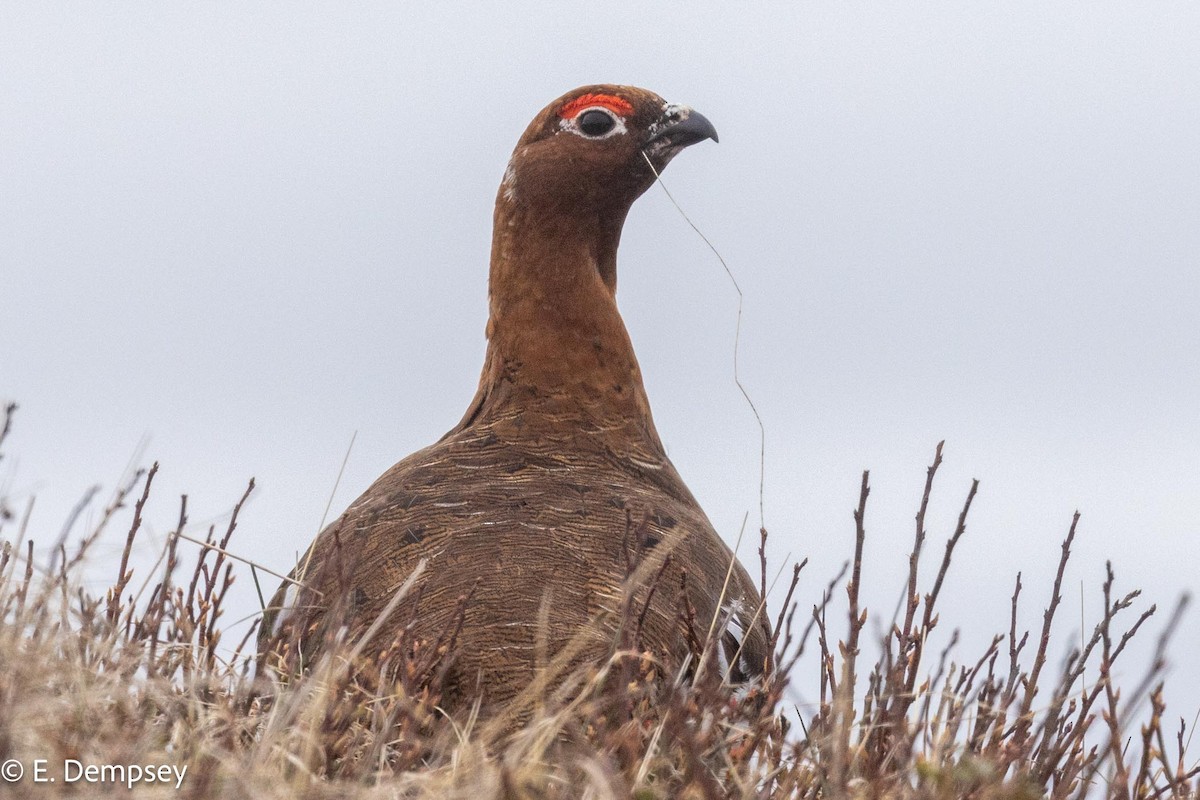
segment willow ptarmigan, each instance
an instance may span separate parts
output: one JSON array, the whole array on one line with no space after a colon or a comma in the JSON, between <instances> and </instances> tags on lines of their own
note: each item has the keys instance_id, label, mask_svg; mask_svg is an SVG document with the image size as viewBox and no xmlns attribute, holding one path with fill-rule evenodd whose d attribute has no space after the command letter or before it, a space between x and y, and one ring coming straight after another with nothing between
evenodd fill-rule
<instances>
[{"instance_id":1,"label":"willow ptarmigan","mask_svg":"<svg viewBox=\"0 0 1200 800\"><path fill-rule=\"evenodd\" d=\"M627 211L655 180L647 159L660 171L681 149L718 135L704 116L640 88L598 84L570 91L536 115L515 148L496 199L490 269L488 345L479 388L462 420L436 443L405 458L384 474L316 539L291 576L306 587L280 586L260 637L260 649L279 647L284 624L297 636L314 638L332 622L360 633L379 616L420 561L428 559L416 589L405 597L365 647L368 655L392 644L406 624L412 637L432 642L461 623L447 694L494 704L513 696L530 682L542 663L580 635L594 638L581 652L601 658L608 652L636 538L644 559L658 554L657 589L638 596L650 605L640 617L643 648L683 663L695 641L688 627L702 640L714 619L727 630L720 640L734 680L760 674L769 666L767 616L753 582L718 535L671 463L656 431L636 357L615 300L617 249Z\"/></svg>"}]
</instances>

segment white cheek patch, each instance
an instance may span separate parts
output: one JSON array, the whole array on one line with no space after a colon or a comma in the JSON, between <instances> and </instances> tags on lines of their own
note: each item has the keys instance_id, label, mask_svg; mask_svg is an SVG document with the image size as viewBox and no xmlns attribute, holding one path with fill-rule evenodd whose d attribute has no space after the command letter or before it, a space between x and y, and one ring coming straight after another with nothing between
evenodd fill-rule
<instances>
[{"instance_id":1,"label":"white cheek patch","mask_svg":"<svg viewBox=\"0 0 1200 800\"><path fill-rule=\"evenodd\" d=\"M694 110L690 107L685 105L668 103L663 105L663 110L659 120L652 124L648 131L648 137L652 138L663 128L686 119Z\"/></svg>"}]
</instances>

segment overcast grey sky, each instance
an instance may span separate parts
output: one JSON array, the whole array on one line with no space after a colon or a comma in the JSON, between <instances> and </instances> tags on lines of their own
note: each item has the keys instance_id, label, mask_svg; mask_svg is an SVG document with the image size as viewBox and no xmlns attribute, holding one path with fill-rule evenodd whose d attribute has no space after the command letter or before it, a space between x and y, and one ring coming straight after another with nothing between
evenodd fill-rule
<instances>
[{"instance_id":1,"label":"overcast grey sky","mask_svg":"<svg viewBox=\"0 0 1200 800\"><path fill-rule=\"evenodd\" d=\"M1014 574L1024 570L1023 623L1039 625L1060 543L1075 508L1084 512L1058 630L1067 639L1095 623L1104 560L1114 560L1120 589L1138 586L1163 607L1195 585L1200 553L1200 46L1198 3L691 3L419 4L0 4L0 397L22 404L0 479L18 503L37 494L33 534L46 545L89 484L113 486L145 436L144 462L163 462L148 517L160 537L175 521L178 494L188 492L195 533L227 513L251 475L260 485L234 540L237 552L284 571L315 533L352 434L358 436L331 513L335 515L389 465L454 425L471 397L481 368L492 200L510 150L529 119L552 98L584 82L634 83L701 110L718 126L722 144L693 147L664 173L674 195L727 259L746 295L740 368L767 426L765 505L775 568L788 556L811 558L800 597L809 605L851 550L859 472L873 470L865 585L878 610L889 615L902 582L924 470L939 439L947 439L946 459L933 505L928 574L974 476L983 483L946 592L943 629L964 628L967 659L1006 623ZM720 265L656 186L633 208L621 247L619 298L668 452L720 531L732 541L747 510L757 513L758 431L731 378L736 297ZM1170 699L1180 715L1199 706L1200 616L1190 615L1178 637ZM810 671L795 678L806 698L816 694ZM256 607L243 578L238 613Z\"/></svg>"}]
</instances>

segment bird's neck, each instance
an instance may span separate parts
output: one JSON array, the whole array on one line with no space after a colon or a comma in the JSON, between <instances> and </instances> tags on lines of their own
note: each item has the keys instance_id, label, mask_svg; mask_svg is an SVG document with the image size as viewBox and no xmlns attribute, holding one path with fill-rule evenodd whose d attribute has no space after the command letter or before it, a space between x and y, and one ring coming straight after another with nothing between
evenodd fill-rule
<instances>
[{"instance_id":1,"label":"bird's neck","mask_svg":"<svg viewBox=\"0 0 1200 800\"><path fill-rule=\"evenodd\" d=\"M502 195L496 206L489 289L488 351L476 401L464 421L542 407L603 421L620 420L623 427L659 445L637 360L616 304L616 253L627 208L605 214L532 208L507 201Z\"/></svg>"}]
</instances>

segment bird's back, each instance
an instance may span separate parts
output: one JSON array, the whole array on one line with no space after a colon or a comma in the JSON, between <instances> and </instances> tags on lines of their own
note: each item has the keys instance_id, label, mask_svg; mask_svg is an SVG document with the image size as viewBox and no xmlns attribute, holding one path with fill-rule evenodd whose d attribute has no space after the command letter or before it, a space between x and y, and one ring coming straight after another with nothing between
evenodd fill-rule
<instances>
[{"instance_id":1,"label":"bird's back","mask_svg":"<svg viewBox=\"0 0 1200 800\"><path fill-rule=\"evenodd\" d=\"M296 631L315 635L321 623L373 622L422 559L428 559L424 578L377 632L382 643L394 638L408 624L414 637L428 643L458 630L450 693L500 703L528 684L538 668L570 642L592 661L608 650L620 613L624 584L645 558L658 565L670 554L666 569L641 570L659 583L644 619L643 644L651 652L683 659L688 641L684 585L700 639L722 603L736 625L750 629L740 650L745 673L759 670L766 651L766 631L757 594L747 575L718 536L657 442L646 442L630 419L595 419L547 404L528 404L511 414L501 414L455 429L434 445L414 453L391 468L320 535L291 576L307 586L280 615ZM326 610L337 607L348 619L327 619ZM272 604L287 605L283 589Z\"/></svg>"}]
</instances>

